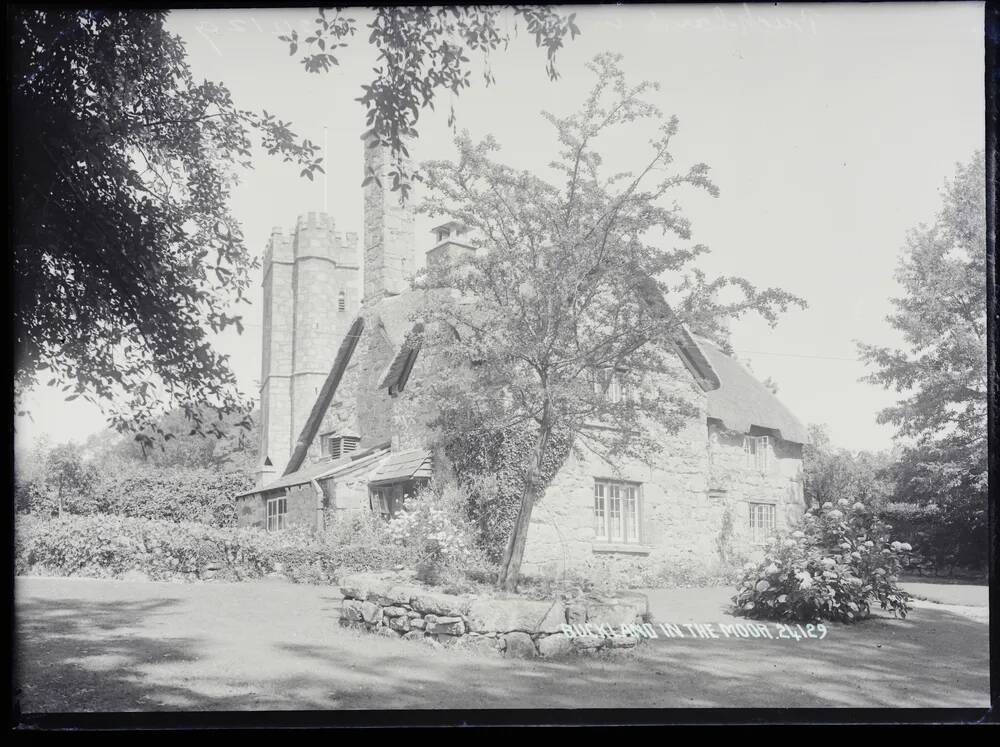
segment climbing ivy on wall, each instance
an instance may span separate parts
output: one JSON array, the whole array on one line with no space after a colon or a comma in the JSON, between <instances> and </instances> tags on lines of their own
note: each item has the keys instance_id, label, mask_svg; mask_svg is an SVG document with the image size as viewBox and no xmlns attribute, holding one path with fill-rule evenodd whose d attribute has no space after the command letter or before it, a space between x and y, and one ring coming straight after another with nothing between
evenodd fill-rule
<instances>
[{"instance_id":1,"label":"climbing ivy on wall","mask_svg":"<svg viewBox=\"0 0 1000 747\"><path fill-rule=\"evenodd\" d=\"M499 562L514 526L525 485L527 455L532 453L537 434L530 426L483 434L465 434L443 444L443 452L456 478L469 495L468 511L470 519L476 524L479 542L491 560ZM548 486L569 455L572 440L568 432L555 432L550 438L550 446L542 466L542 485Z\"/></svg>"}]
</instances>

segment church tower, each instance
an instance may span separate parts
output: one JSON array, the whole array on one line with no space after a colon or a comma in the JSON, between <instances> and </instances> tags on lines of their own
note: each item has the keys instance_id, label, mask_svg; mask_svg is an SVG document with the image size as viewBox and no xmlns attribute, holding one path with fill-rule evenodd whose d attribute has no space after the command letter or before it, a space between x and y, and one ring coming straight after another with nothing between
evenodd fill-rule
<instances>
[{"instance_id":1,"label":"church tower","mask_svg":"<svg viewBox=\"0 0 1000 747\"><path fill-rule=\"evenodd\" d=\"M332 216L319 212L311 212L299 217L292 235L286 237L279 228L274 229L264 255L261 398L261 435L256 478L258 485L265 484L283 473L295 442L332 365L338 347L360 305L359 281L360 269L357 253L358 236L354 233L338 234Z\"/></svg>"}]
</instances>

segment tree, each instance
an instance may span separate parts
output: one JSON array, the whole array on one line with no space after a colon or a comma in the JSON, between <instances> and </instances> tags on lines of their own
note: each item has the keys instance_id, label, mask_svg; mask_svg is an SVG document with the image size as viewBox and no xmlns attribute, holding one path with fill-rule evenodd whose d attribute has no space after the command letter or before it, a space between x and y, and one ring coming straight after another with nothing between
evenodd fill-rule
<instances>
[{"instance_id":1,"label":"tree","mask_svg":"<svg viewBox=\"0 0 1000 747\"><path fill-rule=\"evenodd\" d=\"M153 426L165 436L151 447L127 436L106 432L93 435L83 446L90 458L103 462L117 461L130 465L144 465L155 468L173 468L252 471L257 458L257 446L259 439L259 412L255 411L248 416L249 428L245 424L243 415L237 413L211 419L208 412L201 413L205 423L204 434L192 433L190 422L183 410L177 409L156 418Z\"/></svg>"},{"instance_id":2,"label":"tree","mask_svg":"<svg viewBox=\"0 0 1000 747\"><path fill-rule=\"evenodd\" d=\"M487 86L495 82L489 63L489 54L502 46L506 50L511 38L509 28L501 28L505 6L453 6L419 7L378 6L373 8L374 17L366 27L371 30L367 42L378 50L378 66L374 68L375 79L362 87L362 96L357 99L366 109L368 127L375 137L373 142L388 147L393 165L391 189L401 191L400 198L405 200L413 180L421 178L410 169L405 141L418 137L416 126L422 108L433 108L437 92L449 91L456 95L471 85L467 53L481 53L484 61L483 77ZM312 34L300 40L297 30L282 38L293 56L304 45L301 61L307 73L327 72L340 63L334 51L347 47L358 29L357 21L340 10L319 8ZM580 32L575 23L575 14L563 15L548 6L509 6L514 22L514 36L518 31L518 21L524 22L527 33L535 38L536 45L547 49L546 72L552 81L559 77L555 66L556 56L566 37L575 38ZM453 107L448 122L454 126L455 116ZM378 181L378 176L371 172L366 178Z\"/></svg>"},{"instance_id":3,"label":"tree","mask_svg":"<svg viewBox=\"0 0 1000 747\"><path fill-rule=\"evenodd\" d=\"M880 507L892 498L894 486L892 475L893 462L889 454L863 451L853 453L847 449L837 448L833 445L825 426L813 424L809 426L810 443L805 445L803 451L803 490L807 506L820 507L825 503L846 500L852 504L860 501L873 508Z\"/></svg>"},{"instance_id":4,"label":"tree","mask_svg":"<svg viewBox=\"0 0 1000 747\"><path fill-rule=\"evenodd\" d=\"M530 427L534 439L525 456L527 475L517 518L502 560L499 582L506 590L516 588L531 512L545 487L541 475L553 442L569 438L605 453L653 458L662 444L648 424L675 431L695 412L688 398L665 376L676 363L675 345L684 324L716 337L726 318L756 310L773 324L778 312L803 301L777 288L760 291L740 277L709 279L691 263L706 250L705 246L664 248L657 235L690 239L690 227L676 205L662 203L683 184L717 195L704 164L671 173L670 143L679 126L645 99L657 85L647 82L629 86L618 65L620 56L604 54L590 63L597 80L579 113L564 117L543 113L556 130L560 149L551 169L563 180L559 187L529 172L518 172L491 159L498 146L491 137L475 145L466 133L457 138L459 160L424 163L429 197L424 207L432 215L447 215L472 229L484 251L429 267L419 284L436 295L424 314L428 330L453 330L433 337L434 350L445 362L427 386L441 415L436 421L444 432L463 437L494 434L513 427ZM612 138L635 137L631 129L644 124L656 129L647 160L638 171L605 175L597 145ZM595 429L594 422L615 426ZM609 396L612 387L623 396Z\"/></svg>"},{"instance_id":5,"label":"tree","mask_svg":"<svg viewBox=\"0 0 1000 747\"><path fill-rule=\"evenodd\" d=\"M987 406L985 160L982 152L977 152L970 162L957 166L954 178L945 184L942 207L932 226L921 225L907 234L896 276L904 295L891 300L896 310L886 320L903 336L903 345L897 349L859 343L860 355L873 371L865 379L901 394L898 403L879 412L878 421L894 425L903 451L896 477L901 498L914 502L930 502L959 517L972 535L985 541L987 470Z\"/></svg>"},{"instance_id":6,"label":"tree","mask_svg":"<svg viewBox=\"0 0 1000 747\"><path fill-rule=\"evenodd\" d=\"M52 447L47 441L42 440L35 444L24 465L19 463L15 483L15 509L20 512L45 513L62 516L64 510L70 513L90 513L94 502L94 490L100 479L100 473L95 465L83 459L80 447L69 442Z\"/></svg>"},{"instance_id":7,"label":"tree","mask_svg":"<svg viewBox=\"0 0 1000 747\"><path fill-rule=\"evenodd\" d=\"M193 79L180 38L164 31L165 12L20 8L11 13L11 155L15 293L16 389L21 394L45 375L73 399L80 397L108 406L111 424L122 430L139 430L141 440L161 404L182 408L200 432L206 407L222 413L249 411L226 357L214 351L208 334L234 325L242 332L241 318L231 308L248 300L244 295L257 265L247 252L240 227L228 210L229 195L241 168L250 167L254 132L267 152L300 164L306 177L322 169L315 144L299 141L287 125L266 112L258 114L236 108L225 85Z\"/></svg>"}]
</instances>

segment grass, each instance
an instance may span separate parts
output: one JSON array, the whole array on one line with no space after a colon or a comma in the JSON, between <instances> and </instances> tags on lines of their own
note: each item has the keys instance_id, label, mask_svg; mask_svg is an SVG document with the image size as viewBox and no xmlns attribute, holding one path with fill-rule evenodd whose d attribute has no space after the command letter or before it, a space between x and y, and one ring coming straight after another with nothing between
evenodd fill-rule
<instances>
[{"instance_id":1,"label":"grass","mask_svg":"<svg viewBox=\"0 0 1000 747\"><path fill-rule=\"evenodd\" d=\"M188 584L21 577L16 580L16 694L22 712L189 710L524 708L800 707L809 706L984 707L988 705L988 625L939 605L922 603L906 621L877 617L857 626L832 625L828 637L821 641L654 639L623 658L523 661L454 650L433 651L416 643L370 636L340 629L335 620L340 600L336 587L296 585L281 581ZM729 588L661 590L651 593L650 608L659 622L734 623L725 611Z\"/></svg>"}]
</instances>

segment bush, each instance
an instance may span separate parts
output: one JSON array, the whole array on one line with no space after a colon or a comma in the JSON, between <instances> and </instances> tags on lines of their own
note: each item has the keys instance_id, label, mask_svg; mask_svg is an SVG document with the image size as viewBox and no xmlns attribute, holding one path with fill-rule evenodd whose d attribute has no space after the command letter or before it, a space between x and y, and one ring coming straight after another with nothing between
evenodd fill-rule
<instances>
[{"instance_id":1,"label":"bush","mask_svg":"<svg viewBox=\"0 0 1000 747\"><path fill-rule=\"evenodd\" d=\"M897 586L898 575L911 548L909 544L889 541L889 527L860 502L852 504L842 498L836 506L829 502L807 511L798 529L789 535L772 540L761 562L746 564L734 601L737 613L756 618L803 621L823 619L846 622L856 622L869 616L872 603L876 603L893 614L905 617L909 609L909 596Z\"/></svg>"},{"instance_id":2,"label":"bush","mask_svg":"<svg viewBox=\"0 0 1000 747\"><path fill-rule=\"evenodd\" d=\"M988 531L984 501L981 509L971 510L969 504L921 504L901 502L886 503L879 511L880 518L892 525L894 536L911 544L915 548L911 564L923 570L945 570L954 571L955 567L973 570L985 570L988 552Z\"/></svg>"},{"instance_id":3,"label":"bush","mask_svg":"<svg viewBox=\"0 0 1000 747\"><path fill-rule=\"evenodd\" d=\"M351 542L341 544L335 532L321 535L297 527L271 534L256 528L219 528L193 522L179 522L96 515L46 519L30 516L18 516L15 535L15 570L17 574L34 573L65 576L92 576L118 578L136 570L155 580L190 580L201 577L209 566L215 567L220 578L238 580L257 578L279 572L294 582L331 583L342 572L391 568L406 560L404 552L373 533L353 536Z\"/></svg>"},{"instance_id":4,"label":"bush","mask_svg":"<svg viewBox=\"0 0 1000 747\"><path fill-rule=\"evenodd\" d=\"M96 492L96 513L177 521L194 521L220 527L236 526L237 521L234 496L253 487L253 476L244 471L221 472L200 468L128 466L105 475Z\"/></svg>"},{"instance_id":5,"label":"bush","mask_svg":"<svg viewBox=\"0 0 1000 747\"><path fill-rule=\"evenodd\" d=\"M441 483L433 483L419 490L416 495L408 499L399 515L388 524L388 535L396 547L407 548L415 563L418 580L433 585L449 586L456 589L470 583L465 570L475 568L481 570L486 561L484 552L476 546L474 529L466 513L469 497L453 480Z\"/></svg>"}]
</instances>

